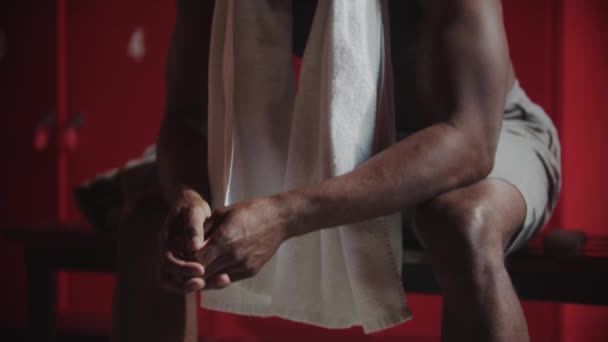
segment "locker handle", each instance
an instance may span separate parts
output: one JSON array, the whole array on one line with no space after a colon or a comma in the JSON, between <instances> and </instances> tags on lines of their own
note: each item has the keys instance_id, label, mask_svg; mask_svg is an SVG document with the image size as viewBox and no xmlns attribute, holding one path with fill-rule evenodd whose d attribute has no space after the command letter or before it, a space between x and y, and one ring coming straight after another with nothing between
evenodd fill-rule
<instances>
[{"instance_id":1,"label":"locker handle","mask_svg":"<svg viewBox=\"0 0 608 342\"><path fill-rule=\"evenodd\" d=\"M82 114L73 114L70 118L66 124L64 129L62 133L62 140L63 144L67 149L71 151L76 150L79 144L79 130L81 126L82 126L84 122L84 118Z\"/></svg>"},{"instance_id":2,"label":"locker handle","mask_svg":"<svg viewBox=\"0 0 608 342\"><path fill-rule=\"evenodd\" d=\"M34 132L33 146L36 151L41 152L47 150L51 140L52 131L56 124L55 115L54 111L44 114L38 123Z\"/></svg>"}]
</instances>

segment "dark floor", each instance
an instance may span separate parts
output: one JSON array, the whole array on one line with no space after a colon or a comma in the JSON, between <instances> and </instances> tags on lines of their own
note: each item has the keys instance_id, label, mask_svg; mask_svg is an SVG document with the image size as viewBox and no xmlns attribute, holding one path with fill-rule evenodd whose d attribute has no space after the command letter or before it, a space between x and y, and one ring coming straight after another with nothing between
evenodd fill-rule
<instances>
[{"instance_id":1,"label":"dark floor","mask_svg":"<svg viewBox=\"0 0 608 342\"><path fill-rule=\"evenodd\" d=\"M60 334L57 337L56 342L109 342L109 337L105 336L77 335ZM28 341L24 332L20 331L6 331L0 330L0 342L39 342L41 341ZM426 338L413 338L409 337L402 342L438 342L438 339ZM240 342L236 340L208 340L200 339L199 342ZM389 342L395 342L399 340L390 339ZM256 341L259 342L270 342L268 341ZM250 339L245 342L252 342ZM276 340L271 342L277 342Z\"/></svg>"},{"instance_id":2,"label":"dark floor","mask_svg":"<svg viewBox=\"0 0 608 342\"><path fill-rule=\"evenodd\" d=\"M59 342L109 342L109 338L105 336L94 336L74 335L70 335L62 334L57 337L56 341ZM31 342L27 340L25 332L17 331L0 331L0 341L5 342Z\"/></svg>"}]
</instances>

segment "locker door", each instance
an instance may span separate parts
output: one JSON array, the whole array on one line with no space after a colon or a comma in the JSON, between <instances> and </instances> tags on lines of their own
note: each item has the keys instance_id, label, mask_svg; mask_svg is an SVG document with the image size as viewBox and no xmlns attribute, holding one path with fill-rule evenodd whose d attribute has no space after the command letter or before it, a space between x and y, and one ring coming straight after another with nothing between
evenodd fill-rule
<instances>
[{"instance_id":1,"label":"locker door","mask_svg":"<svg viewBox=\"0 0 608 342\"><path fill-rule=\"evenodd\" d=\"M9 0L0 2L0 157L0 230L16 226L34 226L55 222L57 213L57 146L53 140L56 107L55 96L56 71L55 24L55 2L51 0L29 1ZM23 328L25 324L25 279L22 246L0 240L0 267L5 275L0 285L0 327Z\"/></svg>"},{"instance_id":2,"label":"locker door","mask_svg":"<svg viewBox=\"0 0 608 342\"><path fill-rule=\"evenodd\" d=\"M68 204L68 221L80 223L84 221L76 209L71 193L77 185L103 171L123 165L126 161L141 154L146 147L155 141L162 117L164 104L164 63L175 14L175 1L156 1L136 0L130 1L108 0L66 0L67 22L67 88L68 110L66 126L73 125L72 138L72 148L67 151ZM82 329L97 330L107 330L112 299L113 276L107 275L69 273L64 292L67 296L67 317L94 317L100 320L84 319L89 322L97 321L94 325Z\"/></svg>"},{"instance_id":3,"label":"locker door","mask_svg":"<svg viewBox=\"0 0 608 342\"><path fill-rule=\"evenodd\" d=\"M0 155L3 159L0 170L0 226L11 224L28 225L54 222L56 218L57 145L53 138L55 134L56 92L55 6L52 0L37 1L35 6L29 2L13 0L2 3L0 13L0 117L2 121L0 125ZM38 149L35 142L38 130ZM48 132L46 139L42 136Z\"/></svg>"},{"instance_id":4,"label":"locker door","mask_svg":"<svg viewBox=\"0 0 608 342\"><path fill-rule=\"evenodd\" d=\"M76 125L78 141L74 149L68 152L68 183L71 190L81 182L102 171L122 165L125 161L141 154L144 148L155 141L164 107L164 63L175 14L175 1L170 1L67 0L67 42L68 124ZM72 201L69 206L69 216L71 220L81 221Z\"/></svg>"}]
</instances>

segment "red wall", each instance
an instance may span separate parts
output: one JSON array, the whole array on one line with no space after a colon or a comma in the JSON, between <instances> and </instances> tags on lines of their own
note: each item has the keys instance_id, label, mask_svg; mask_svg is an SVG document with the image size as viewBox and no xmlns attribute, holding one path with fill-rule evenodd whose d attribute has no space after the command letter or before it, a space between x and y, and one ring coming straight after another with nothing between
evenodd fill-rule
<instances>
[{"instance_id":1,"label":"red wall","mask_svg":"<svg viewBox=\"0 0 608 342\"><path fill-rule=\"evenodd\" d=\"M71 189L99 173L122 165L128 160L139 156L156 138L164 109L164 97L165 59L175 14L175 1L115 0L69 0L67 4L67 64L66 81L68 86L67 105L69 113L81 113L85 121L79 131L79 147L69 153L67 163L67 188ZM68 276L61 277L59 302L60 312L67 313L66 317L85 316L91 312L100 317L107 317L111 309L113 277L71 272ZM129 58L126 53L133 32L137 26L142 29L146 56L139 61ZM74 201L70 200L66 205L68 222L83 222ZM108 326L107 319L88 319L101 330Z\"/></svg>"},{"instance_id":2,"label":"red wall","mask_svg":"<svg viewBox=\"0 0 608 342\"><path fill-rule=\"evenodd\" d=\"M0 62L0 154L2 158L0 165L0 235L5 227L17 224L34 225L48 222L49 218L54 216L57 190L56 145L49 138L49 145L44 150L34 151L34 131L43 116L55 111L55 95L52 90L55 86L55 56L53 52L56 41L53 29L55 25L55 18L46 14L54 11L54 4L48 1L32 7L30 2L20 1L0 1L0 28L5 36L4 55ZM24 326L26 313L25 266L23 258L23 246L17 243L0 240L0 268L2 272L0 284L0 329ZM34 101L33 94L37 94Z\"/></svg>"},{"instance_id":3,"label":"red wall","mask_svg":"<svg viewBox=\"0 0 608 342\"><path fill-rule=\"evenodd\" d=\"M563 225L569 229L581 229L593 234L608 235L608 210L606 210L605 199L608 192L608 154L605 149L607 145L608 114L608 0L564 0L563 42L562 49L563 63L561 88L563 117L562 128L564 188L562 198L563 214ZM563 305L561 312L561 341L566 342L589 341L593 342L608 341L608 308L574 305Z\"/></svg>"},{"instance_id":4,"label":"red wall","mask_svg":"<svg viewBox=\"0 0 608 342\"><path fill-rule=\"evenodd\" d=\"M608 117L604 113L608 107L608 46L605 42L608 31L608 0L505 0L505 14L516 72L527 92L552 115L560 131L563 148L564 187L559 209L549 227L565 227L571 229L581 229L596 234L608 234L608 211L604 210L602 198L608 190L608 155L603 150L602 132L608 128ZM538 303L527 303L523 305L529 323L532 341L597 342L608 340L608 309L585 306ZM208 336L227 337L260 337L270 340L293 340L294 333L302 340L365 340L360 329L331 331L274 319L243 318L225 314L202 312L200 320L201 332ZM71 286L62 288L67 301L65 314L69 327L84 330L108 331L111 302L112 275L71 275ZM407 336L422 336L436 339L439 335L441 309L440 298L436 296L409 295L408 299L415 316L414 320L400 327L383 332L376 336L388 341ZM15 288L8 304L17 310L9 312L0 311L0 324L15 321L13 314L23 318L23 287ZM157 96L163 92L159 74L149 74L150 88L140 94L152 92ZM159 48L166 43L167 33L151 31L159 39L152 44L151 48ZM136 127L138 122L126 111L122 124ZM22 277L22 264L8 267ZM172 9L173 2L152 10L160 12L165 8ZM158 105L145 107L151 113L158 110ZM108 151L123 148L123 146L111 146ZM112 82L100 86L113 88ZM128 106L129 96L122 99ZM126 41L119 41L118 45L125 46ZM140 153L138 146L133 154ZM136 11L129 7L124 10Z\"/></svg>"}]
</instances>

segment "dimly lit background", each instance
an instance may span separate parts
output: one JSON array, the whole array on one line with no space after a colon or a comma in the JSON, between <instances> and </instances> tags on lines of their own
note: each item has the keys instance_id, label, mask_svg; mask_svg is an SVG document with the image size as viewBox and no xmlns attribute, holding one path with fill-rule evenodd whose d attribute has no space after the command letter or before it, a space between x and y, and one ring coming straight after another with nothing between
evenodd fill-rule
<instances>
[{"instance_id":1,"label":"dimly lit background","mask_svg":"<svg viewBox=\"0 0 608 342\"><path fill-rule=\"evenodd\" d=\"M72 198L72 189L83 181L136 157L154 140L159 127L164 104L164 62L175 13L174 0L27 0L5 0L0 3L0 154L0 230L9 230L63 225L87 227ZM563 190L559 207L545 231L560 228L584 231L593 236L608 236L608 209L604 204L608 194L608 156L607 147L608 114L608 0L504 0L505 16L512 56L519 79L531 98L543 106L553 119L560 132L563 151ZM62 272L57 278L58 326L62 332L108 335L114 279L112 274ZM533 342L608 342L608 307L526 302L524 306ZM200 334L209 337L257 339L281 341L299 338L322 340L365 340L360 329L329 331L275 319L255 319L200 311ZM19 332L26 328L27 307L25 263L22 243L0 240L0 332ZM392 341L405 336L422 341L439 341L441 305L439 296L409 294L408 298L414 315L413 321L374 336L379 340Z\"/></svg>"}]
</instances>

